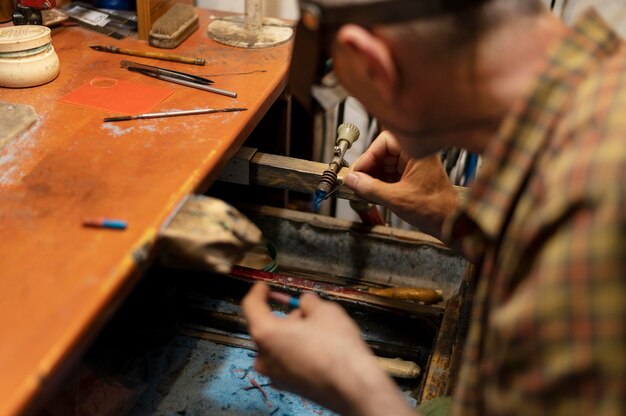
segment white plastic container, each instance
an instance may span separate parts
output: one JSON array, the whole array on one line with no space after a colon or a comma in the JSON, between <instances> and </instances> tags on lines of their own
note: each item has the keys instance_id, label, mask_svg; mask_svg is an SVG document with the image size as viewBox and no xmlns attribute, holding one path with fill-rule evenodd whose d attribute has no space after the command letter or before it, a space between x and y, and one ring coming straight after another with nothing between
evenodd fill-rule
<instances>
[{"instance_id":1,"label":"white plastic container","mask_svg":"<svg viewBox=\"0 0 626 416\"><path fill-rule=\"evenodd\" d=\"M19 88L37 86L51 81L57 77L60 71L59 59L51 43L51 32L49 27L33 25L20 25L0 28L0 87Z\"/></svg>"}]
</instances>

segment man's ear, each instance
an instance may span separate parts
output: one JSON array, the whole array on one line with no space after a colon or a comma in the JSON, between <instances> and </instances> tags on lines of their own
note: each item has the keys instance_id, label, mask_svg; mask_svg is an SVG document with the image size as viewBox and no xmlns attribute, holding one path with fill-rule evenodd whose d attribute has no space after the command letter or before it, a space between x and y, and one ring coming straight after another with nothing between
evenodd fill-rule
<instances>
[{"instance_id":1,"label":"man's ear","mask_svg":"<svg viewBox=\"0 0 626 416\"><path fill-rule=\"evenodd\" d=\"M377 87L378 92L387 98L392 99L396 96L396 91L399 82L396 64L388 45L381 39L365 29L359 26L348 24L341 28L336 37L337 42L345 48L350 48L358 63L368 76L373 87Z\"/></svg>"}]
</instances>

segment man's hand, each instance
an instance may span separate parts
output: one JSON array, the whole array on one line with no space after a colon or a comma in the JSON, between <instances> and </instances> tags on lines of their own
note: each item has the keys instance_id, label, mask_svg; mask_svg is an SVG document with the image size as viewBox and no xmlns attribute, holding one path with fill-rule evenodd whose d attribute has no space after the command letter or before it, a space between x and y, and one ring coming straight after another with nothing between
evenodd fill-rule
<instances>
[{"instance_id":1,"label":"man's hand","mask_svg":"<svg viewBox=\"0 0 626 416\"><path fill-rule=\"evenodd\" d=\"M418 160L411 159L401 149L393 135L385 131L380 134L366 151L353 163L349 172L344 178L344 183L365 199L388 207L397 215L421 230L441 239L441 227L446 217L456 209L458 202L457 195L450 182L437 155Z\"/></svg>"},{"instance_id":2,"label":"man's hand","mask_svg":"<svg viewBox=\"0 0 626 416\"><path fill-rule=\"evenodd\" d=\"M243 311L248 321L249 332L256 343L259 350L255 365L257 371L268 376L276 387L299 394L344 415L377 415L392 414L397 415L414 414L403 399L394 383L381 369L366 344L362 341L360 330L339 305L325 301L313 294L305 293L300 297L300 308L293 311L285 318L280 318L272 313L267 303L269 289L265 284L256 283L242 302Z\"/></svg>"}]
</instances>

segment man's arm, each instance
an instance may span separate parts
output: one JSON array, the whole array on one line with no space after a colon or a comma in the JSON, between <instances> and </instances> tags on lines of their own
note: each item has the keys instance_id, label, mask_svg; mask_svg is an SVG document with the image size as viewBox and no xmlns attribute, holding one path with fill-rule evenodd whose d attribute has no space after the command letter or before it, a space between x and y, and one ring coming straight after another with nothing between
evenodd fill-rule
<instances>
[{"instance_id":1,"label":"man's arm","mask_svg":"<svg viewBox=\"0 0 626 416\"><path fill-rule=\"evenodd\" d=\"M508 243L500 248L500 261L506 269L498 272L510 278L490 283L489 297L483 300L489 304L490 312L480 339L470 339L470 343L483 343L480 367L485 374L468 392L478 388L483 393L487 410L498 409L501 414L562 415L625 415L626 410L626 225L623 180L617 184L592 186L584 196L574 192L564 192L552 198L549 204L534 207L528 220L518 223L515 230L509 229L510 237L523 244ZM464 398L457 396L456 411L463 411Z\"/></svg>"}]
</instances>

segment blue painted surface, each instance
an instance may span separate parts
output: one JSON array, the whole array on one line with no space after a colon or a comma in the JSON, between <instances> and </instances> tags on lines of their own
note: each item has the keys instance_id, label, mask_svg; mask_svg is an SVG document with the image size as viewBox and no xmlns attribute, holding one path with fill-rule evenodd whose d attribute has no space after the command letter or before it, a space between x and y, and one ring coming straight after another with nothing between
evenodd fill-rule
<instances>
[{"instance_id":1,"label":"blue painted surface","mask_svg":"<svg viewBox=\"0 0 626 416\"><path fill-rule=\"evenodd\" d=\"M267 377L262 376L253 369L255 352L246 349L226 346L209 341L182 336L177 336L167 347L149 352L142 360L143 371L148 371L150 381L130 414L134 416L157 415L215 415L236 416L261 415L284 416L332 416L336 414L310 401L291 393L278 390L272 387ZM410 390L399 385L409 404L414 407L417 403L409 396ZM251 380L260 385L266 393L267 397L255 386Z\"/></svg>"},{"instance_id":2,"label":"blue painted surface","mask_svg":"<svg viewBox=\"0 0 626 416\"><path fill-rule=\"evenodd\" d=\"M133 364L131 372L135 379L147 380L144 391L130 414L134 416L159 415L213 415L236 416L261 415L284 416L334 416L334 413L312 402L291 393L278 390L272 387L268 378L254 371L255 352L247 349L228 346L201 339L184 336L177 336L165 346L148 351ZM204 307L219 312L242 315L240 306L220 299L204 298L195 300ZM411 406L415 406L416 402L410 395L413 385L400 383L400 388ZM278 317L286 316L284 312L273 310ZM261 386L266 395L254 385L253 381Z\"/></svg>"},{"instance_id":3,"label":"blue painted surface","mask_svg":"<svg viewBox=\"0 0 626 416\"><path fill-rule=\"evenodd\" d=\"M224 415L228 416L267 415L279 416L306 415L330 416L334 413L294 394L277 390L271 386L268 379L253 370L255 352L245 349L225 346L208 341L179 336L162 351L154 351L148 359L153 381L147 387L131 414L136 416L145 415ZM262 387L267 396L254 386L252 380Z\"/></svg>"}]
</instances>

